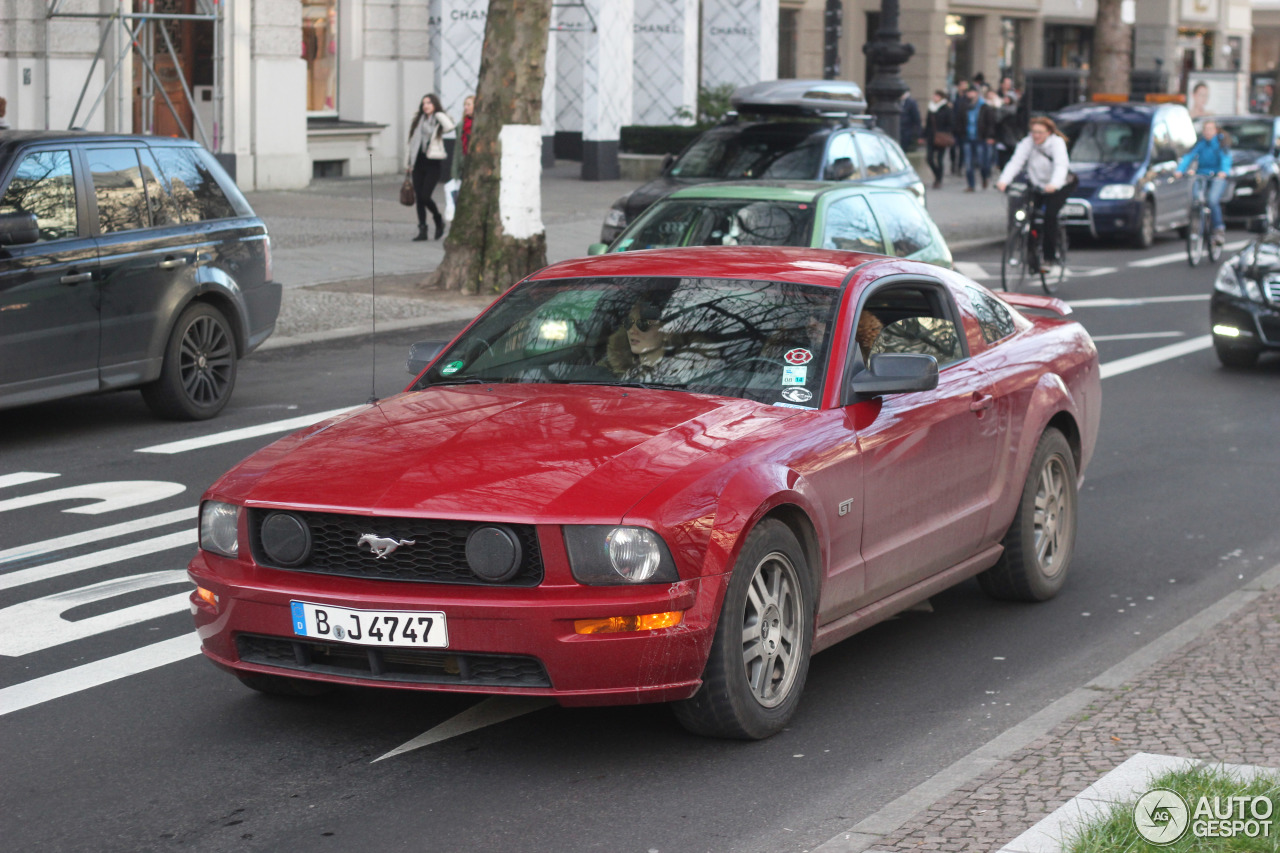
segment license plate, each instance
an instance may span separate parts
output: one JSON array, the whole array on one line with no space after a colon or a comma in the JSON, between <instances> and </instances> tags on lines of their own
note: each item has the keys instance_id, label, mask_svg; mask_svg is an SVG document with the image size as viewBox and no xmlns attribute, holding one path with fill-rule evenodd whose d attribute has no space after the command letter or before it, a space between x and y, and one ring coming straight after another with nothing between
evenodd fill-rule
<instances>
[{"instance_id":1,"label":"license plate","mask_svg":"<svg viewBox=\"0 0 1280 853\"><path fill-rule=\"evenodd\" d=\"M448 642L445 613L435 611L386 611L360 610L296 601L290 601L294 635L361 645L425 648L448 648Z\"/></svg>"},{"instance_id":2,"label":"license plate","mask_svg":"<svg viewBox=\"0 0 1280 853\"><path fill-rule=\"evenodd\" d=\"M1065 216L1072 217L1084 217L1086 214L1086 209L1084 205L1067 203L1062 207L1062 212Z\"/></svg>"}]
</instances>

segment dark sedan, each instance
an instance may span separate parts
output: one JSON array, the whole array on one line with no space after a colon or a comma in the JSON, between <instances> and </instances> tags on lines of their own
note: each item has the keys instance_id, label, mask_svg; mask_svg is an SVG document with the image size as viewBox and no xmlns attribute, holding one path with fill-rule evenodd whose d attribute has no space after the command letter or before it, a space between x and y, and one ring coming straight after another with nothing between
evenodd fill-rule
<instances>
[{"instance_id":1,"label":"dark sedan","mask_svg":"<svg viewBox=\"0 0 1280 853\"><path fill-rule=\"evenodd\" d=\"M1216 353L1225 367L1242 368L1251 367L1265 350L1280 351L1280 231L1270 230L1221 266L1214 283L1210 309L1212 334Z\"/></svg>"}]
</instances>

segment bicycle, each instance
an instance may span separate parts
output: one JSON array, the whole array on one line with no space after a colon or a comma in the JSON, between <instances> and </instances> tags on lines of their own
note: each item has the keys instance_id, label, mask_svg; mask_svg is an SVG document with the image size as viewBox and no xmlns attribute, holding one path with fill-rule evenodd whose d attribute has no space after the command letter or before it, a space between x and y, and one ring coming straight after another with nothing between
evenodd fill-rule
<instances>
[{"instance_id":1,"label":"bicycle","mask_svg":"<svg viewBox=\"0 0 1280 853\"><path fill-rule=\"evenodd\" d=\"M1045 294L1053 294L1065 279L1068 245L1066 229L1060 219L1057 223L1058 270L1050 276L1042 254L1042 242L1044 227L1044 205L1041 195L1022 184L1021 200L1013 213L1013 223L1002 253L1001 272L1001 286L1003 290L1016 292L1021 289L1032 270L1037 274ZM1010 185L1010 194L1016 197L1018 184Z\"/></svg>"},{"instance_id":2,"label":"bicycle","mask_svg":"<svg viewBox=\"0 0 1280 853\"><path fill-rule=\"evenodd\" d=\"M1197 266L1207 252L1211 261L1215 263L1221 258L1224 249L1223 242L1214 238L1211 222L1211 216L1207 200L1207 195L1213 176L1197 174L1194 181L1191 216L1186 235L1187 260L1191 268ZM1228 200L1224 192L1223 204Z\"/></svg>"}]
</instances>

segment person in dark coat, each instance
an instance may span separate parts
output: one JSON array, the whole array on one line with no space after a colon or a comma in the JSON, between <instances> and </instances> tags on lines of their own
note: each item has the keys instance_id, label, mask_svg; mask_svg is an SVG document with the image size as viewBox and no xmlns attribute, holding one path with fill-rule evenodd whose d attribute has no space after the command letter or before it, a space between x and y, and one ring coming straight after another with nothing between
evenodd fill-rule
<instances>
[{"instance_id":1,"label":"person in dark coat","mask_svg":"<svg viewBox=\"0 0 1280 853\"><path fill-rule=\"evenodd\" d=\"M956 90L951 102L953 121L957 121L967 104L967 93L971 84L966 80L961 80L956 83ZM951 171L954 176L960 174L963 163L961 146L957 144L951 148L950 157ZM959 132L955 134L959 139Z\"/></svg>"},{"instance_id":2,"label":"person in dark coat","mask_svg":"<svg viewBox=\"0 0 1280 853\"><path fill-rule=\"evenodd\" d=\"M966 193L975 191L976 175L980 171L983 189L987 188L991 170L991 155L995 140L997 118L995 109L988 103L980 98L978 89L971 87L966 93L966 102L962 111L953 117L962 149L967 183Z\"/></svg>"},{"instance_id":3,"label":"person in dark coat","mask_svg":"<svg viewBox=\"0 0 1280 853\"><path fill-rule=\"evenodd\" d=\"M952 108L943 90L936 90L931 97L924 126L924 137L926 145L926 160L934 176L933 189L942 188L946 153L950 149L954 149L954 129ZM938 138L940 133L950 135L952 145L938 144L947 140Z\"/></svg>"},{"instance_id":4,"label":"person in dark coat","mask_svg":"<svg viewBox=\"0 0 1280 853\"><path fill-rule=\"evenodd\" d=\"M911 151L916 148L921 135L922 128L920 111L917 103L908 90L903 94L900 104L900 114L899 141L903 151Z\"/></svg>"},{"instance_id":5,"label":"person in dark coat","mask_svg":"<svg viewBox=\"0 0 1280 853\"><path fill-rule=\"evenodd\" d=\"M1015 99L1011 96L1004 96L1001 105L997 107L996 142L996 157L997 169L1003 169L1011 157L1014 149L1024 134L1020 130L1018 115L1018 107Z\"/></svg>"}]
</instances>

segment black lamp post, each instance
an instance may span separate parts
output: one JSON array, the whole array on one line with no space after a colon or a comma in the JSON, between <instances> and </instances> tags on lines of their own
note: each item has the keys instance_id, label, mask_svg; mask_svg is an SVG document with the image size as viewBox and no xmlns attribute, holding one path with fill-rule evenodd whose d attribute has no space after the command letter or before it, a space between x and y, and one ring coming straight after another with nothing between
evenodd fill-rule
<instances>
[{"instance_id":1,"label":"black lamp post","mask_svg":"<svg viewBox=\"0 0 1280 853\"><path fill-rule=\"evenodd\" d=\"M863 46L863 50L873 64L875 74L867 87L870 111L876 116L878 126L896 141L899 137L900 113L900 100L907 87L899 74L900 68L914 53L914 46L901 42L901 33L898 28L899 10L898 0L881 0L880 25L873 39Z\"/></svg>"},{"instance_id":2,"label":"black lamp post","mask_svg":"<svg viewBox=\"0 0 1280 853\"><path fill-rule=\"evenodd\" d=\"M839 44L842 26L843 0L826 0L824 16L824 45L823 78L830 80L838 79L840 75Z\"/></svg>"}]
</instances>

